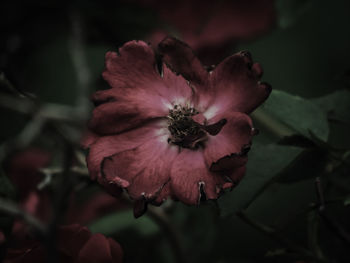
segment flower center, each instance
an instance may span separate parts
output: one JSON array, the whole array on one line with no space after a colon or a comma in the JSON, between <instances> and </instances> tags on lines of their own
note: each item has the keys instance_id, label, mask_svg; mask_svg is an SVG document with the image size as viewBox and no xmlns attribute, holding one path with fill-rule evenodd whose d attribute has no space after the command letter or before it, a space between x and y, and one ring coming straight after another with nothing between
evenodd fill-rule
<instances>
[{"instance_id":1,"label":"flower center","mask_svg":"<svg viewBox=\"0 0 350 263\"><path fill-rule=\"evenodd\" d=\"M206 132L202 130L202 126L196 122L190 117L199 113L196 109L188 106L175 105L174 108L169 111L168 120L168 130L170 131L171 135L167 142L178 145L185 148L195 149L199 147L200 142L206 140Z\"/></svg>"}]
</instances>

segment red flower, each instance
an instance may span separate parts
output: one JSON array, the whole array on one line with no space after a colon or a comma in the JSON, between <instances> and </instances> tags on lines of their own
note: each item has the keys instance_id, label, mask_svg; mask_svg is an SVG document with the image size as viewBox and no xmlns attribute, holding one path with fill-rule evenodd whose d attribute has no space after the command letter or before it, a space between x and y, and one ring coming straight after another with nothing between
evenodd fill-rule
<instances>
[{"instance_id":1,"label":"red flower","mask_svg":"<svg viewBox=\"0 0 350 263\"><path fill-rule=\"evenodd\" d=\"M42 150L38 148L29 148L20 152L16 152L6 163L5 170L13 184L15 185L18 191L19 199L23 200L27 198L31 193L37 189L37 186L44 177L39 171L39 169L43 168L49 164L51 160L51 155L49 152Z\"/></svg>"},{"instance_id":2,"label":"red flower","mask_svg":"<svg viewBox=\"0 0 350 263\"><path fill-rule=\"evenodd\" d=\"M58 262L77 263L83 262L86 263L94 263L98 262L109 263L115 263L122 262L123 253L120 245L111 238L107 238L101 234L92 234L86 227L82 227L78 225L71 225L65 226L59 228L57 248ZM31 243L21 247L13 248L8 249L7 254L3 263L17 263L21 262L25 263L34 262L38 263L47 262L47 248L42 244L37 241L32 241Z\"/></svg>"},{"instance_id":3,"label":"red flower","mask_svg":"<svg viewBox=\"0 0 350 263\"><path fill-rule=\"evenodd\" d=\"M119 49L119 54L112 52L106 53L106 69L102 75L112 88L96 92L92 99L96 106L88 127L94 132L86 138L85 146L90 148L87 160L88 167L92 178L109 187L124 188L133 199L146 201L159 205L169 196L188 204L198 204L201 198L216 199L223 189L233 187L244 175L247 158L246 154L249 148L254 131L251 120L247 114L251 112L267 98L270 92L270 86L259 81L263 71L258 63L253 63L249 52L241 52L227 58L212 71L206 71L187 45L173 38L168 38L159 44L158 51L163 56L163 61L158 63L153 49L144 42L131 41ZM161 74L156 68L162 66Z\"/></svg>"},{"instance_id":4,"label":"red flower","mask_svg":"<svg viewBox=\"0 0 350 263\"><path fill-rule=\"evenodd\" d=\"M142 4L151 8L156 11L161 21L168 24L162 28L158 27L153 33L151 37L151 42L157 43L169 34L174 34L179 37L191 46L197 53L202 61L209 65L219 62L232 48L239 41L252 39L268 31L275 24L276 16L273 0L225 0L221 1L197 0L163 1L159 0L137 0Z\"/></svg>"},{"instance_id":5,"label":"red flower","mask_svg":"<svg viewBox=\"0 0 350 263\"><path fill-rule=\"evenodd\" d=\"M45 222L49 222L52 218L52 208L53 206L48 189L38 190L37 186L44 178L43 174L38 170L45 167L50 163L52 158L50 153L39 148L32 147L16 153L8 159L5 165L5 170L7 174L17 190L20 207L26 212ZM125 208L125 203L121 200L115 198L103 191L99 191L85 198L84 202L76 201L76 195L72 193L69 199L68 208L64 217L66 224L78 223L84 225L90 223L97 218L113 211L119 210ZM12 233L18 240L26 238L28 234L27 225L20 221L16 220L13 226Z\"/></svg>"}]
</instances>

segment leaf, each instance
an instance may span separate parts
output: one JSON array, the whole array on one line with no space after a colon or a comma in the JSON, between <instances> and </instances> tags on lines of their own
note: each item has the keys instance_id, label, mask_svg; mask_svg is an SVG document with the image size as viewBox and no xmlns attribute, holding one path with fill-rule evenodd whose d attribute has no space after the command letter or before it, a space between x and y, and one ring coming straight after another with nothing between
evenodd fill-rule
<instances>
[{"instance_id":1,"label":"leaf","mask_svg":"<svg viewBox=\"0 0 350 263\"><path fill-rule=\"evenodd\" d=\"M135 219L131 210L125 210L127 211L122 211L110 214L96 221L89 226L89 229L94 233L101 233L108 236L126 229L133 228L141 234L147 236L157 233L159 230L158 226L146 215L143 216L137 219Z\"/></svg>"},{"instance_id":2,"label":"leaf","mask_svg":"<svg viewBox=\"0 0 350 263\"><path fill-rule=\"evenodd\" d=\"M266 102L261 108L270 114L281 122L293 129L302 135L306 137L311 138L310 131L316 136L322 140L326 141L328 137L329 131L328 123L326 115L317 105L312 102L301 97L289 94L286 92L277 90L273 90L269 98Z\"/></svg>"},{"instance_id":3,"label":"leaf","mask_svg":"<svg viewBox=\"0 0 350 263\"><path fill-rule=\"evenodd\" d=\"M328 165L329 153L323 149L317 148L307 149L300 154L286 167L280 172L276 182L285 183L292 183L312 178L323 175L326 170L326 166Z\"/></svg>"},{"instance_id":4,"label":"leaf","mask_svg":"<svg viewBox=\"0 0 350 263\"><path fill-rule=\"evenodd\" d=\"M313 99L313 102L318 105L319 105L322 110L329 116L327 117L333 120L336 120L350 124L350 91L346 90L339 90L329 95L327 95L319 98Z\"/></svg>"},{"instance_id":5,"label":"leaf","mask_svg":"<svg viewBox=\"0 0 350 263\"><path fill-rule=\"evenodd\" d=\"M274 144L266 145L257 145L255 144L249 154L249 160L247 166L247 173L240 183L231 193L227 193L222 197L218 201L222 216L229 216L242 209L246 209L255 198L261 194L265 187L270 184L278 173L279 173L289 164L302 152L301 148L286 146L282 146Z\"/></svg>"}]
</instances>

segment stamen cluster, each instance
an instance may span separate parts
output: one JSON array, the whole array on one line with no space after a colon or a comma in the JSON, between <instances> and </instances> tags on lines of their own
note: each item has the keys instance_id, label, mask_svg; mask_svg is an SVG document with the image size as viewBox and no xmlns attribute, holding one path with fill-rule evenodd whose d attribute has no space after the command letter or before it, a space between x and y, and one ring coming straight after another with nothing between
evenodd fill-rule
<instances>
[{"instance_id":1,"label":"stamen cluster","mask_svg":"<svg viewBox=\"0 0 350 263\"><path fill-rule=\"evenodd\" d=\"M205 135L201 128L199 124L194 121L191 117L199 113L195 108L189 106L175 105L173 109L169 110L169 115L167 116L168 120L168 128L172 136L168 140L168 142L178 145L185 148L193 148L192 142Z\"/></svg>"}]
</instances>

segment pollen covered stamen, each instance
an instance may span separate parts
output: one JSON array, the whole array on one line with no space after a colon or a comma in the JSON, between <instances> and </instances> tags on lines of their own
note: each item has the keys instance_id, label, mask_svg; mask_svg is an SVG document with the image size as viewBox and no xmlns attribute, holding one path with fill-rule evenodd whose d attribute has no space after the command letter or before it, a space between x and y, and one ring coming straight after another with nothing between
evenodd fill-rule
<instances>
[{"instance_id":1,"label":"pollen covered stamen","mask_svg":"<svg viewBox=\"0 0 350 263\"><path fill-rule=\"evenodd\" d=\"M170 144L170 142L185 148L189 148L193 149L197 147L199 142L205 139L206 133L201 129L201 125L195 122L191 117L199 113L196 109L188 106L175 105L174 108L169 111L168 120L168 128L171 134L170 138L168 140Z\"/></svg>"}]
</instances>

